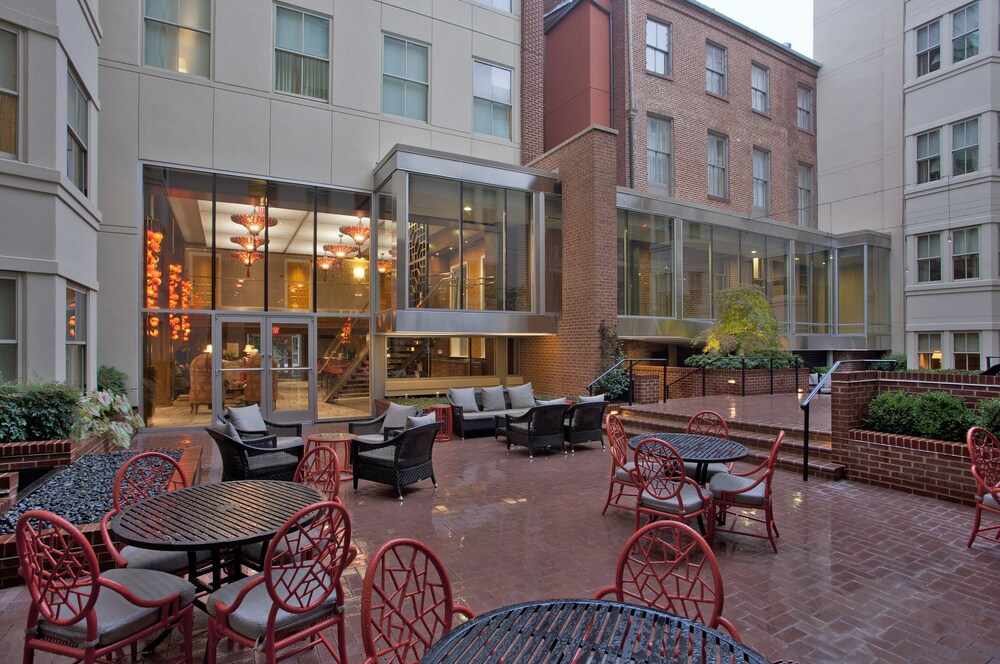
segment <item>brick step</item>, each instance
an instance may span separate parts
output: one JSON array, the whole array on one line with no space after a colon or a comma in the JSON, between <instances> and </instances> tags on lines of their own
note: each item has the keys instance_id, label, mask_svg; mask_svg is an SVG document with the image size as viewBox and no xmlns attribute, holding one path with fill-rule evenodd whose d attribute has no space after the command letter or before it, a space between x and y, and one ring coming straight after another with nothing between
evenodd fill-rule
<instances>
[{"instance_id":1,"label":"brick step","mask_svg":"<svg viewBox=\"0 0 1000 664\"><path fill-rule=\"evenodd\" d=\"M648 423L652 426L665 424L670 427L666 431L683 431L690 418L690 414L667 413L650 410L645 410L640 407L627 406L620 408L620 414L623 420L627 418ZM786 440L793 438L801 438L804 434L804 427L800 425L783 426L766 424L757 422L746 422L726 419L731 433L740 432L751 434L756 434L773 439L782 428L786 433ZM830 431L822 431L812 428L810 432L810 440L811 446L816 443L829 443L831 439Z\"/></svg>"}]
</instances>

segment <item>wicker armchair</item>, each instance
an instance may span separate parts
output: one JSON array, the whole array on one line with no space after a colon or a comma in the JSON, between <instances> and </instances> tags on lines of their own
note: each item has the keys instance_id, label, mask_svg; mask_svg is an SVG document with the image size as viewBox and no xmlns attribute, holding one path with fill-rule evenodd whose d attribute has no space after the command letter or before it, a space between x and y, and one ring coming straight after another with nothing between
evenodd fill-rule
<instances>
[{"instance_id":1,"label":"wicker armchair","mask_svg":"<svg viewBox=\"0 0 1000 664\"><path fill-rule=\"evenodd\" d=\"M252 438L266 436L273 436L278 438L278 446L292 446L294 438L302 439L302 423L285 423L275 422L264 419L257 404L241 407L229 407L222 415L222 421L227 422L232 422L241 437L246 438Z\"/></svg>"},{"instance_id":2,"label":"wicker armchair","mask_svg":"<svg viewBox=\"0 0 1000 664\"><path fill-rule=\"evenodd\" d=\"M357 422L350 422L348 425L350 434L355 434L362 443L377 443L384 442L396 435L404 428L407 417L421 415L421 410L414 406L402 406L391 401L387 410L372 420Z\"/></svg>"},{"instance_id":3,"label":"wicker armchair","mask_svg":"<svg viewBox=\"0 0 1000 664\"><path fill-rule=\"evenodd\" d=\"M432 453L435 436L444 423L433 423L407 429L389 440L381 443L366 443L356 439L351 442L351 457L353 464L353 488L356 493L359 479L395 486L400 500L403 500L402 487L430 477L436 489L437 484L432 465Z\"/></svg>"},{"instance_id":4,"label":"wicker armchair","mask_svg":"<svg viewBox=\"0 0 1000 664\"><path fill-rule=\"evenodd\" d=\"M524 415L516 417L509 415L505 416L507 448L509 452L512 445L519 445L527 447L529 452L529 458L533 458L533 451L540 449L546 449L550 450L554 445L564 449L564 440L563 421L569 405L552 405L536 406L528 410Z\"/></svg>"},{"instance_id":5,"label":"wicker armchair","mask_svg":"<svg viewBox=\"0 0 1000 664\"><path fill-rule=\"evenodd\" d=\"M303 450L301 441L296 445L281 447L278 443L278 437L273 435L254 438L234 438L225 426L215 425L205 428L216 444L222 458L223 472L222 481L261 479L292 481Z\"/></svg>"},{"instance_id":6,"label":"wicker armchair","mask_svg":"<svg viewBox=\"0 0 1000 664\"><path fill-rule=\"evenodd\" d=\"M606 401L578 403L572 406L566 411L564 421L564 439L569 445L571 452L575 453L575 444L590 442L599 442L604 450L603 426L604 412L608 405Z\"/></svg>"}]
</instances>

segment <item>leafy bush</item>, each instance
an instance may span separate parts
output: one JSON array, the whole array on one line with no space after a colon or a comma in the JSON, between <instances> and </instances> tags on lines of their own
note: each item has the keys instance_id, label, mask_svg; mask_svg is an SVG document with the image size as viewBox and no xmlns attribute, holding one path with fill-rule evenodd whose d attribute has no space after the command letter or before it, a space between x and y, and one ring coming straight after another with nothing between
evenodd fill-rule
<instances>
[{"instance_id":1,"label":"leafy bush","mask_svg":"<svg viewBox=\"0 0 1000 664\"><path fill-rule=\"evenodd\" d=\"M607 372L619 362L626 359L622 343L615 328L609 327L603 320L599 327L600 342L599 346L601 371L603 375L592 386L592 394L606 394L609 401L624 396L629 390L629 376L623 365L613 371Z\"/></svg>"},{"instance_id":2,"label":"leafy bush","mask_svg":"<svg viewBox=\"0 0 1000 664\"><path fill-rule=\"evenodd\" d=\"M22 386L16 383L0 383L0 442L9 442L27 440L27 423L24 415L23 404L19 396L22 390Z\"/></svg>"},{"instance_id":3,"label":"leafy bush","mask_svg":"<svg viewBox=\"0 0 1000 664\"><path fill-rule=\"evenodd\" d=\"M739 370L743 365L741 361L745 359L745 369L768 369L772 366L777 369L800 367L805 365L800 356L786 354L770 356L759 356L742 358L735 356L724 356L708 353L690 356L683 361L686 366L699 367L710 369Z\"/></svg>"},{"instance_id":4,"label":"leafy bush","mask_svg":"<svg viewBox=\"0 0 1000 664\"><path fill-rule=\"evenodd\" d=\"M0 442L8 442L70 438L79 415L80 390L60 383L48 383L34 382L26 385L14 383L5 384L0 393Z\"/></svg>"},{"instance_id":5,"label":"leafy bush","mask_svg":"<svg viewBox=\"0 0 1000 664\"><path fill-rule=\"evenodd\" d=\"M108 434L113 442L120 447L129 449L134 431L143 426L142 418L135 414L127 398L123 395L115 395L108 391L97 390L84 397L80 402L81 414L77 435L81 438Z\"/></svg>"},{"instance_id":6,"label":"leafy bush","mask_svg":"<svg viewBox=\"0 0 1000 664\"><path fill-rule=\"evenodd\" d=\"M717 292L714 299L719 313L716 322L692 341L697 345L704 345L704 353L720 355L744 355L751 356L784 354L783 334L763 289L754 285L744 285Z\"/></svg>"},{"instance_id":7,"label":"leafy bush","mask_svg":"<svg viewBox=\"0 0 1000 664\"><path fill-rule=\"evenodd\" d=\"M966 405L962 398L942 392L925 392L916 397L915 424L919 436L932 439L959 442L964 442L969 428L976 424L976 416Z\"/></svg>"},{"instance_id":8,"label":"leafy bush","mask_svg":"<svg viewBox=\"0 0 1000 664\"><path fill-rule=\"evenodd\" d=\"M113 367L102 365L98 368L97 377L97 390L109 392L115 396L127 394L127 374Z\"/></svg>"},{"instance_id":9,"label":"leafy bush","mask_svg":"<svg viewBox=\"0 0 1000 664\"><path fill-rule=\"evenodd\" d=\"M915 412L915 398L900 390L880 392L869 404L868 416L865 422L866 428L876 431L904 435L916 435Z\"/></svg>"},{"instance_id":10,"label":"leafy bush","mask_svg":"<svg viewBox=\"0 0 1000 664\"><path fill-rule=\"evenodd\" d=\"M979 416L978 421L980 426L995 435L1000 435L1000 398L981 399L977 404L977 408Z\"/></svg>"},{"instance_id":11,"label":"leafy bush","mask_svg":"<svg viewBox=\"0 0 1000 664\"><path fill-rule=\"evenodd\" d=\"M900 371L907 371L907 356L904 354L900 354L887 354L881 359L894 360L897 364L895 370Z\"/></svg>"},{"instance_id":12,"label":"leafy bush","mask_svg":"<svg viewBox=\"0 0 1000 664\"><path fill-rule=\"evenodd\" d=\"M816 373L823 374L829 373L830 368L827 366L816 366L812 367L812 371Z\"/></svg>"}]
</instances>

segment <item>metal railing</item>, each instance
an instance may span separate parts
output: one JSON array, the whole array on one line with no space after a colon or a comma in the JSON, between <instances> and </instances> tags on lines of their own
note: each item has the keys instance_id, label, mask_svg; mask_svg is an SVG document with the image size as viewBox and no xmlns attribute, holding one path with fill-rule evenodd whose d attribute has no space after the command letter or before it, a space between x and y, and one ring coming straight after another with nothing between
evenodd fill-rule
<instances>
[{"instance_id":1,"label":"metal railing","mask_svg":"<svg viewBox=\"0 0 1000 664\"><path fill-rule=\"evenodd\" d=\"M666 383L667 373L666 369L668 360L661 358L626 358L619 361L587 385L588 394L593 395L593 386L610 374L619 370L622 365L628 364L628 371L629 388L628 392L629 398L629 405L633 405L634 399L634 368L636 364L644 362L653 362L662 363L663 367L663 387L665 396L668 388Z\"/></svg>"},{"instance_id":2,"label":"metal railing","mask_svg":"<svg viewBox=\"0 0 1000 664\"><path fill-rule=\"evenodd\" d=\"M701 387L702 397L706 396L706 372L704 367L698 367L669 383L664 385L664 403L669 397L669 388L674 385L689 378L699 372L701 375ZM666 374L666 370L664 368L664 374Z\"/></svg>"}]
</instances>

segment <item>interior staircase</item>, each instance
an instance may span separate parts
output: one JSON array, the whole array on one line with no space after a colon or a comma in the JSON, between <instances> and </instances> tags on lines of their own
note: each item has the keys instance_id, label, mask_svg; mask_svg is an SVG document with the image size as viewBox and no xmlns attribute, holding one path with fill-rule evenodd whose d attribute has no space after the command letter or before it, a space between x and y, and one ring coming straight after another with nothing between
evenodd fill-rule
<instances>
[{"instance_id":1,"label":"interior staircase","mask_svg":"<svg viewBox=\"0 0 1000 664\"><path fill-rule=\"evenodd\" d=\"M727 419L731 439L748 447L751 455L743 461L757 465L767 457L779 431L784 428L785 435L776 466L801 474L803 463L803 427L780 427L753 422L743 422ZM692 413L688 414L665 413L643 408L641 404L631 406L621 405L619 415L629 437L645 433L670 432L683 432ZM809 473L810 477L821 477L834 480L844 479L846 475L845 467L831 460L831 432L810 430Z\"/></svg>"}]
</instances>

